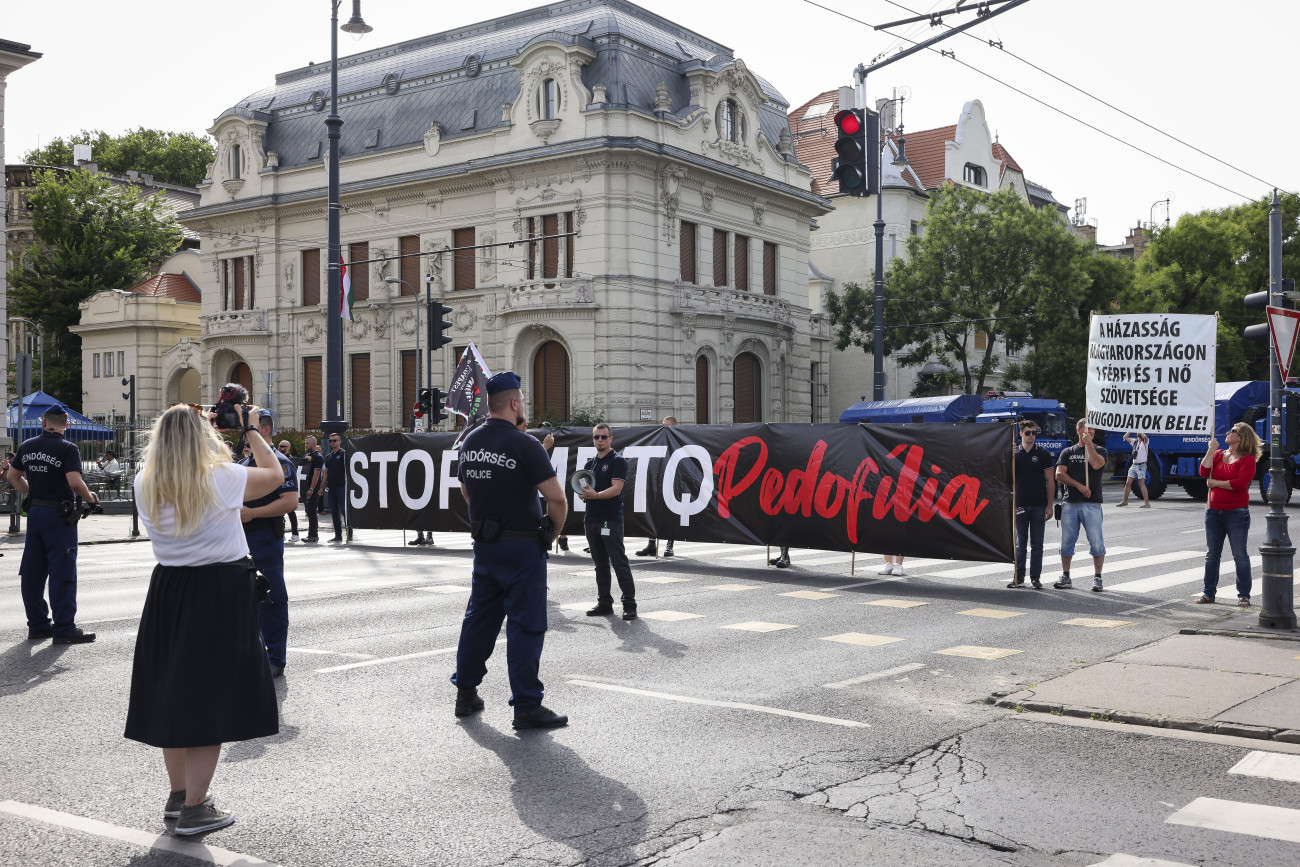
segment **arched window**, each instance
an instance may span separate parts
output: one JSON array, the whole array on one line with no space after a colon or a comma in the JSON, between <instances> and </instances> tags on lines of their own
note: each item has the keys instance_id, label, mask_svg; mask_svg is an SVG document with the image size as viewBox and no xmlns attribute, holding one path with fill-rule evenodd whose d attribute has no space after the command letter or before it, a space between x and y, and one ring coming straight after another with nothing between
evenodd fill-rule
<instances>
[{"instance_id":1,"label":"arched window","mask_svg":"<svg viewBox=\"0 0 1300 867\"><path fill-rule=\"evenodd\" d=\"M544 120L556 119L559 112L559 97L558 84L554 79L548 78L542 82L537 93L538 105L538 118Z\"/></svg>"},{"instance_id":2,"label":"arched window","mask_svg":"<svg viewBox=\"0 0 1300 867\"><path fill-rule=\"evenodd\" d=\"M227 382L233 382L241 385L250 393L250 400L252 397L252 383L251 370L247 364L243 362L238 362L231 370Z\"/></svg>"},{"instance_id":3,"label":"arched window","mask_svg":"<svg viewBox=\"0 0 1300 867\"><path fill-rule=\"evenodd\" d=\"M982 167L969 163L965 165L963 172L963 180L970 184L982 187L986 187L986 177L984 169Z\"/></svg>"},{"instance_id":4,"label":"arched window","mask_svg":"<svg viewBox=\"0 0 1300 867\"><path fill-rule=\"evenodd\" d=\"M533 417L529 420L533 425L547 420L556 423L566 421L570 415L569 358L563 346L558 341L548 341L539 348L534 358L531 388L534 408Z\"/></svg>"},{"instance_id":5,"label":"arched window","mask_svg":"<svg viewBox=\"0 0 1300 867\"><path fill-rule=\"evenodd\" d=\"M724 140L731 142L741 142L745 136L744 119L737 103L731 99L725 99L719 103L716 120L720 137Z\"/></svg>"},{"instance_id":6,"label":"arched window","mask_svg":"<svg viewBox=\"0 0 1300 867\"><path fill-rule=\"evenodd\" d=\"M699 355L696 360L696 384L695 388L696 424L710 424L710 388L709 359L703 355Z\"/></svg>"},{"instance_id":7,"label":"arched window","mask_svg":"<svg viewBox=\"0 0 1300 867\"><path fill-rule=\"evenodd\" d=\"M230 153L230 165L229 178L236 180L242 178L242 158L241 147L238 145L232 145Z\"/></svg>"},{"instance_id":8,"label":"arched window","mask_svg":"<svg viewBox=\"0 0 1300 867\"><path fill-rule=\"evenodd\" d=\"M763 411L762 398L762 377L760 364L756 356L747 352L738 355L734 361L734 399L735 407L733 415L733 423L761 423Z\"/></svg>"}]
</instances>

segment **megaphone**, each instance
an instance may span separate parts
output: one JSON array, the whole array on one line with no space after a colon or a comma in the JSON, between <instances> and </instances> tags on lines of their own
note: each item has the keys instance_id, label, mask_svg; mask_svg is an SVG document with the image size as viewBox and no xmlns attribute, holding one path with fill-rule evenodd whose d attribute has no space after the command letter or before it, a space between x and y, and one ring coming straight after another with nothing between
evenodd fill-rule
<instances>
[{"instance_id":1,"label":"megaphone","mask_svg":"<svg viewBox=\"0 0 1300 867\"><path fill-rule=\"evenodd\" d=\"M574 492L580 494L588 490L594 489L595 479L594 473L586 469L582 469L575 472L570 480L570 485Z\"/></svg>"}]
</instances>

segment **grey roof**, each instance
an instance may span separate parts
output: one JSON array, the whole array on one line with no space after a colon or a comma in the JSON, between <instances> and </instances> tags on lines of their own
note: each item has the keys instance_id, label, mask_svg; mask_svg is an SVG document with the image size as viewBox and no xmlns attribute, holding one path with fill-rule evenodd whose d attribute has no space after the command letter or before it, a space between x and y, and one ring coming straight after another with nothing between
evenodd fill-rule
<instances>
[{"instance_id":1,"label":"grey roof","mask_svg":"<svg viewBox=\"0 0 1300 867\"><path fill-rule=\"evenodd\" d=\"M501 106L518 98L521 73L508 63L530 44L547 38L594 51L597 58L582 71L588 90L598 83L607 87L607 108L652 112L656 85L663 80L668 87L674 116L683 117L691 110L687 69L720 69L736 60L731 49L624 0L567 0L508 16L339 58L339 114L344 122L340 147L344 155L418 144L434 120L442 126L444 139L473 134L503 126ZM319 158L324 153L329 91L329 63L320 63L278 74L274 85L246 97L221 116L235 114L268 122L264 149L277 152L281 166L301 165ZM788 103L771 84L759 78L760 85L770 101L761 109L757 125L774 145L788 126Z\"/></svg>"},{"instance_id":2,"label":"grey roof","mask_svg":"<svg viewBox=\"0 0 1300 867\"><path fill-rule=\"evenodd\" d=\"M1039 184L1033 182L1026 179L1025 181L1027 193L1031 200L1036 200L1043 205L1049 204L1056 205L1062 205L1054 197L1051 190Z\"/></svg>"}]
</instances>

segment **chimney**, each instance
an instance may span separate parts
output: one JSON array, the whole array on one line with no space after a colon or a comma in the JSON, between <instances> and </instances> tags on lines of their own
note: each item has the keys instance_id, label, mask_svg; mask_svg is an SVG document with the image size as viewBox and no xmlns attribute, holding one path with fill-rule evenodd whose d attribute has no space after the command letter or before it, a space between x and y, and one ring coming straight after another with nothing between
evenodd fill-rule
<instances>
[{"instance_id":1,"label":"chimney","mask_svg":"<svg viewBox=\"0 0 1300 867\"><path fill-rule=\"evenodd\" d=\"M144 185L147 186L154 186L153 173L149 172L143 172L140 176Z\"/></svg>"},{"instance_id":2,"label":"chimney","mask_svg":"<svg viewBox=\"0 0 1300 867\"><path fill-rule=\"evenodd\" d=\"M127 170L126 173L127 179L135 183L139 178L139 172L135 170Z\"/></svg>"}]
</instances>

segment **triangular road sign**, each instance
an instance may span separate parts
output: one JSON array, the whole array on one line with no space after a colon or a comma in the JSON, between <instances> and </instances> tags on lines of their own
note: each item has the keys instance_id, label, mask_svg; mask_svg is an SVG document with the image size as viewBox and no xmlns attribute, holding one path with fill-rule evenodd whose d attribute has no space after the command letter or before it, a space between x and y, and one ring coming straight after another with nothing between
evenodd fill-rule
<instances>
[{"instance_id":1,"label":"triangular road sign","mask_svg":"<svg viewBox=\"0 0 1300 867\"><path fill-rule=\"evenodd\" d=\"M1287 380L1297 341L1297 336L1300 329L1300 311L1270 306L1266 308L1270 332L1283 382Z\"/></svg>"}]
</instances>

